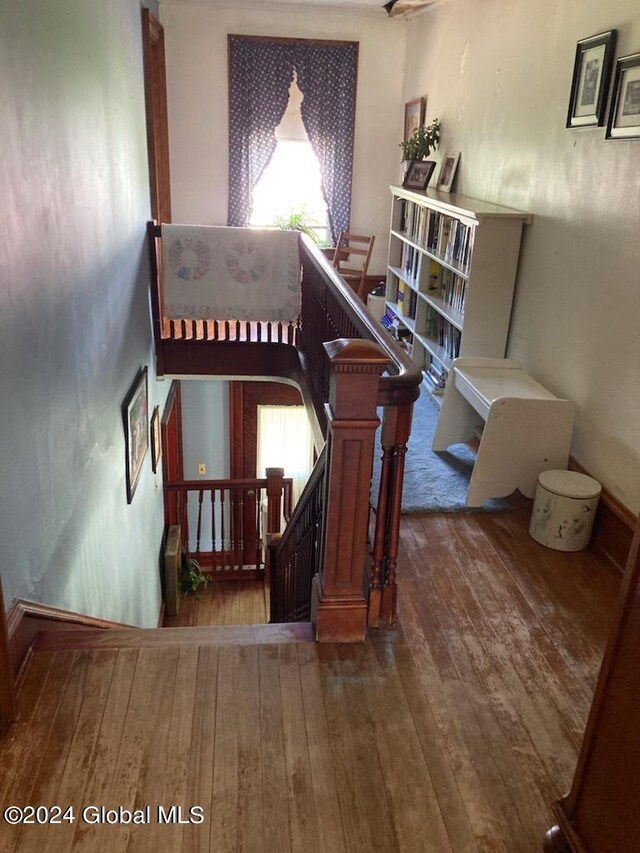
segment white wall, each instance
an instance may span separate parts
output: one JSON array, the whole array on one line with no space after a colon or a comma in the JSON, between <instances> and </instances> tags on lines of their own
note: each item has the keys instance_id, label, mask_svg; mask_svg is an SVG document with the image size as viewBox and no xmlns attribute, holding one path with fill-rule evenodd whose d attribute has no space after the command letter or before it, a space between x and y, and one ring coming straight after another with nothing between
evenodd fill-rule
<instances>
[{"instance_id":1,"label":"white wall","mask_svg":"<svg viewBox=\"0 0 640 853\"><path fill-rule=\"evenodd\" d=\"M469 195L524 209L536 216L525 237L508 354L523 359L528 370L543 384L578 404L572 455L633 512L640 511L640 334L640 269L638 247L640 219L640 141L604 141L604 129L566 130L565 126L576 40L613 28L619 29L617 56L640 52L640 17L636 0L541 0L537 4L502 0L454 0L414 19L409 31L406 68L401 100L428 93L428 116L440 115L444 126L443 147L462 151L456 190Z\"/></svg>"},{"instance_id":2,"label":"white wall","mask_svg":"<svg viewBox=\"0 0 640 853\"><path fill-rule=\"evenodd\" d=\"M3 134L0 164L0 395L3 402L0 420L0 540L3 544L2 577L7 607L16 596L146 628L157 624L160 602L159 552L164 528L161 477L153 475L148 452L132 504L127 505L125 483L125 442L120 405L140 366L149 365L149 408L163 404L170 383L155 383L149 307L149 271L145 226L150 213L139 0L111 0L105 4L57 0L4 0L0 7L0 125Z\"/></svg>"},{"instance_id":3,"label":"white wall","mask_svg":"<svg viewBox=\"0 0 640 853\"><path fill-rule=\"evenodd\" d=\"M390 198L388 186L398 178L403 109L399 97L403 65L406 25L400 21L379 17L318 10L253 10L205 4L161 3L161 18L165 31L168 95L173 218L176 223L227 224L228 155L227 34L264 35L304 38L355 40L359 42L359 58L351 228L360 233L374 233L377 241L370 269L373 274L385 271Z\"/></svg>"},{"instance_id":4,"label":"white wall","mask_svg":"<svg viewBox=\"0 0 640 853\"><path fill-rule=\"evenodd\" d=\"M229 426L229 385L228 381L210 380L181 380L181 389L183 424L183 457L185 478L191 480L228 478L230 465ZM197 466L201 463L206 464L206 475L199 475Z\"/></svg>"}]
</instances>

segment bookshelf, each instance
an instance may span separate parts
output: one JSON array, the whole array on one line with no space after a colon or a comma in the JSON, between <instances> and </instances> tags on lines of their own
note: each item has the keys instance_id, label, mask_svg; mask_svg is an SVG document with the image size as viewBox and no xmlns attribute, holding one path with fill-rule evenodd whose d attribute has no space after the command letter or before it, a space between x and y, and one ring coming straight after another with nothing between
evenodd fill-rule
<instances>
[{"instance_id":1,"label":"bookshelf","mask_svg":"<svg viewBox=\"0 0 640 853\"><path fill-rule=\"evenodd\" d=\"M442 394L452 359L459 356L501 357L505 354L523 225L531 222L530 214L455 194L441 193L431 189L421 192L391 186L392 204L384 315L381 322L400 342L423 372L427 388L436 395Z\"/></svg>"}]
</instances>

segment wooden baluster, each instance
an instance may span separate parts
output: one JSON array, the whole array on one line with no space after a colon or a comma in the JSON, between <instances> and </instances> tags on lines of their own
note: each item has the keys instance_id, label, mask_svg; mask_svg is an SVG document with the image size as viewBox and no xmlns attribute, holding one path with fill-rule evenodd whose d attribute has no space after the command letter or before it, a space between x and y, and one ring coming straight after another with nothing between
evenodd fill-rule
<instances>
[{"instance_id":1,"label":"wooden baluster","mask_svg":"<svg viewBox=\"0 0 640 853\"><path fill-rule=\"evenodd\" d=\"M204 490L200 489L198 495L198 514L197 521L196 544L196 554L199 555L200 553L201 531L203 498Z\"/></svg>"},{"instance_id":2,"label":"wooden baluster","mask_svg":"<svg viewBox=\"0 0 640 853\"><path fill-rule=\"evenodd\" d=\"M395 622L396 613L397 591L396 572L399 541L402 495L405 459L411 424L413 405L386 407L384 414L383 441L387 447L394 443L393 462L389 486L388 501L387 524L385 539L385 572L380 615L381 624L390 625Z\"/></svg>"},{"instance_id":3,"label":"wooden baluster","mask_svg":"<svg viewBox=\"0 0 640 853\"><path fill-rule=\"evenodd\" d=\"M215 517L216 511L215 490L213 487L210 492L211 512L211 526L212 548L212 573L217 571L216 530L216 526Z\"/></svg>"},{"instance_id":4,"label":"wooden baluster","mask_svg":"<svg viewBox=\"0 0 640 853\"><path fill-rule=\"evenodd\" d=\"M224 572L226 569L226 562L225 519L226 489L222 488L220 490L221 520L221 568Z\"/></svg>"},{"instance_id":5,"label":"wooden baluster","mask_svg":"<svg viewBox=\"0 0 640 853\"><path fill-rule=\"evenodd\" d=\"M188 492L180 490L177 494L177 503L179 523L182 535L182 541L188 551L189 547L189 536L188 513Z\"/></svg>"},{"instance_id":6,"label":"wooden baluster","mask_svg":"<svg viewBox=\"0 0 640 853\"><path fill-rule=\"evenodd\" d=\"M379 485L377 506L375 516L375 527L373 553L373 564L371 573L369 597L368 624L373 627L381 626L382 589L384 582L385 558L385 549L388 518L388 501L393 461L394 446L385 446L383 425L383 442L380 479Z\"/></svg>"},{"instance_id":7,"label":"wooden baluster","mask_svg":"<svg viewBox=\"0 0 640 853\"><path fill-rule=\"evenodd\" d=\"M328 446L325 512L321 569L314 579L312 611L316 640L330 642L340 641L351 642L364 640L367 622L367 605L363 593L366 541L369 511L369 498L375 430L379 424L376 412L379 377L389 360L381 348L370 341L340 339L323 344L332 366L328 409Z\"/></svg>"},{"instance_id":8,"label":"wooden baluster","mask_svg":"<svg viewBox=\"0 0 640 853\"><path fill-rule=\"evenodd\" d=\"M241 488L239 491L239 511L236 516L237 530L237 541L239 568L241 570L244 563L244 501L245 489Z\"/></svg>"},{"instance_id":9,"label":"wooden baluster","mask_svg":"<svg viewBox=\"0 0 640 853\"><path fill-rule=\"evenodd\" d=\"M255 492L255 504L254 508L255 512L255 532L256 554L255 559L256 565L256 569L260 569L262 565L261 542L260 519L262 496L262 488L257 488Z\"/></svg>"},{"instance_id":10,"label":"wooden baluster","mask_svg":"<svg viewBox=\"0 0 640 853\"><path fill-rule=\"evenodd\" d=\"M268 468L265 470L267 481L267 534L279 533L281 529L282 505L283 482L284 472L283 468Z\"/></svg>"}]
</instances>

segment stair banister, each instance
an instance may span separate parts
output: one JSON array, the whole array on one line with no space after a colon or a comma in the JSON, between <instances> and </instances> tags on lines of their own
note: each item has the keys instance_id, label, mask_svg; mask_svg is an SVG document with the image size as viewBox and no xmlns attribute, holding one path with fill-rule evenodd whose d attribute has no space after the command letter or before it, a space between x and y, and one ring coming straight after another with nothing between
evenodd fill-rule
<instances>
[{"instance_id":1,"label":"stair banister","mask_svg":"<svg viewBox=\"0 0 640 853\"><path fill-rule=\"evenodd\" d=\"M351 642L364 640L367 625L366 540L369 515L369 503L375 433L380 422L376 412L380 374L388 364L388 357L381 347L371 341L339 339L323 344L331 365L328 401L326 406L328 451L325 478L325 506L320 569L313 582L311 616L315 629L316 640L323 642Z\"/></svg>"}]
</instances>

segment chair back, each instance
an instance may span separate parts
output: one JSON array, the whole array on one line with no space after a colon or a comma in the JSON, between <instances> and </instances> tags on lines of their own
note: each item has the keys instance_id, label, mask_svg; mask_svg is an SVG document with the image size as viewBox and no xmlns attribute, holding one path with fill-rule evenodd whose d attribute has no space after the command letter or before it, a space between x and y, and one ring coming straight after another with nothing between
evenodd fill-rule
<instances>
[{"instance_id":1,"label":"chair back","mask_svg":"<svg viewBox=\"0 0 640 853\"><path fill-rule=\"evenodd\" d=\"M374 236L357 235L342 231L337 242L333 258L333 265L337 271L353 289L360 298L364 301L367 295L366 280L370 259L375 239Z\"/></svg>"}]
</instances>

